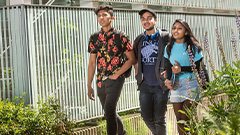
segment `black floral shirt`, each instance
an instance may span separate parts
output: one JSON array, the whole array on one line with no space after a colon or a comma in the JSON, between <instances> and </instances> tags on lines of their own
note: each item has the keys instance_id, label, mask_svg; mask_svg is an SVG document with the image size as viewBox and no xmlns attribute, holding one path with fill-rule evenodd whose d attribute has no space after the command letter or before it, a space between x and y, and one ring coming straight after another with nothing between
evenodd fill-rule
<instances>
[{"instance_id":1,"label":"black floral shirt","mask_svg":"<svg viewBox=\"0 0 240 135\"><path fill-rule=\"evenodd\" d=\"M94 34L91 35L88 48L88 52L91 53L96 53L97 55L97 86L101 88L102 82L102 77L104 76L108 76L113 74L119 70L123 64L122 60L124 52L127 51L131 51L132 49L132 45L130 41L126 35L125 34L121 34L120 37L121 42L121 46L116 43L115 41L115 37L116 29L112 28L107 32L105 33L104 34L103 30L100 30L98 38L96 42L94 44L93 40L93 36Z\"/></svg>"}]
</instances>

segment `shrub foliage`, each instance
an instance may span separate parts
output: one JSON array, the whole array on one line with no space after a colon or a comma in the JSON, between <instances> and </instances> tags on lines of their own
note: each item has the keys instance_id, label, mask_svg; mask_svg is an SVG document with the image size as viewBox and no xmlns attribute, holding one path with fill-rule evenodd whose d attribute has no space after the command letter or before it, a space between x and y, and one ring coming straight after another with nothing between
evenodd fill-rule
<instances>
[{"instance_id":1,"label":"shrub foliage","mask_svg":"<svg viewBox=\"0 0 240 135\"><path fill-rule=\"evenodd\" d=\"M0 134L3 135L11 135L22 134L29 135L50 134L70 134L73 123L69 121L68 122L67 116L63 111L62 113L58 100L54 100L53 98L49 98L47 102L43 103L42 101L38 102L38 107L34 107L30 105L25 106L23 100L21 100L17 103L15 102L17 98L14 98L16 99L12 101L6 100L4 101L0 100Z\"/></svg>"}]
</instances>

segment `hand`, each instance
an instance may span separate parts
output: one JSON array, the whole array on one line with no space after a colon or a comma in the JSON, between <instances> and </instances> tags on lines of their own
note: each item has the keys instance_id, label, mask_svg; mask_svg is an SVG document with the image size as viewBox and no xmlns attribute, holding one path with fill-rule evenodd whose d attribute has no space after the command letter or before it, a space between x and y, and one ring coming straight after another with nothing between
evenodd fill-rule
<instances>
[{"instance_id":1,"label":"hand","mask_svg":"<svg viewBox=\"0 0 240 135\"><path fill-rule=\"evenodd\" d=\"M112 80L116 80L119 76L115 74L111 75L107 77Z\"/></svg>"},{"instance_id":2,"label":"hand","mask_svg":"<svg viewBox=\"0 0 240 135\"><path fill-rule=\"evenodd\" d=\"M166 80L166 85L168 89L172 90L173 88L172 84L171 86L171 81L170 80Z\"/></svg>"},{"instance_id":3,"label":"hand","mask_svg":"<svg viewBox=\"0 0 240 135\"><path fill-rule=\"evenodd\" d=\"M94 91L91 86L88 86L88 95L89 99L95 101L94 95Z\"/></svg>"},{"instance_id":4,"label":"hand","mask_svg":"<svg viewBox=\"0 0 240 135\"><path fill-rule=\"evenodd\" d=\"M175 64L176 63L172 68L172 72L175 74L181 72L181 67L180 67L178 62L175 60Z\"/></svg>"},{"instance_id":5,"label":"hand","mask_svg":"<svg viewBox=\"0 0 240 135\"><path fill-rule=\"evenodd\" d=\"M161 73L161 76L162 74L165 79L166 77L166 70Z\"/></svg>"}]
</instances>

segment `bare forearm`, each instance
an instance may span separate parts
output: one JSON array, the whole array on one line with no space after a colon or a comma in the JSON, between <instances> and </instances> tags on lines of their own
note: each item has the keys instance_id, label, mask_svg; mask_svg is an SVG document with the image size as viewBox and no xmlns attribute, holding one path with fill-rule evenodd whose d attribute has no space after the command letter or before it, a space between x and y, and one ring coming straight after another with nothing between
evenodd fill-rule
<instances>
[{"instance_id":1,"label":"bare forearm","mask_svg":"<svg viewBox=\"0 0 240 135\"><path fill-rule=\"evenodd\" d=\"M115 74L119 76L121 75L126 71L133 65L134 61L133 59L128 59L122 66Z\"/></svg>"},{"instance_id":2,"label":"bare forearm","mask_svg":"<svg viewBox=\"0 0 240 135\"><path fill-rule=\"evenodd\" d=\"M88 81L87 85L90 86L91 86L92 81L95 73L95 70L96 64L89 64L88 67Z\"/></svg>"}]
</instances>

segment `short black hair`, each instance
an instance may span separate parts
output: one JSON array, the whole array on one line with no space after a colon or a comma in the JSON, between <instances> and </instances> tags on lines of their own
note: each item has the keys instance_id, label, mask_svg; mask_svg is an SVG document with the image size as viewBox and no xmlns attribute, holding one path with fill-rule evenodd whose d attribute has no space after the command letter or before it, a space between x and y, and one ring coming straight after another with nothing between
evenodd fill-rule
<instances>
[{"instance_id":1,"label":"short black hair","mask_svg":"<svg viewBox=\"0 0 240 135\"><path fill-rule=\"evenodd\" d=\"M97 9L96 7L94 11L96 15L97 15L100 10L106 10L112 17L113 15L113 10L112 6L108 5L101 5L97 7Z\"/></svg>"},{"instance_id":2,"label":"short black hair","mask_svg":"<svg viewBox=\"0 0 240 135\"><path fill-rule=\"evenodd\" d=\"M143 9L139 11L139 14L141 18L142 16L145 12L147 12L151 13L154 17L156 19L157 18L156 15L155 11L151 10L153 9L145 8L147 9Z\"/></svg>"}]
</instances>

